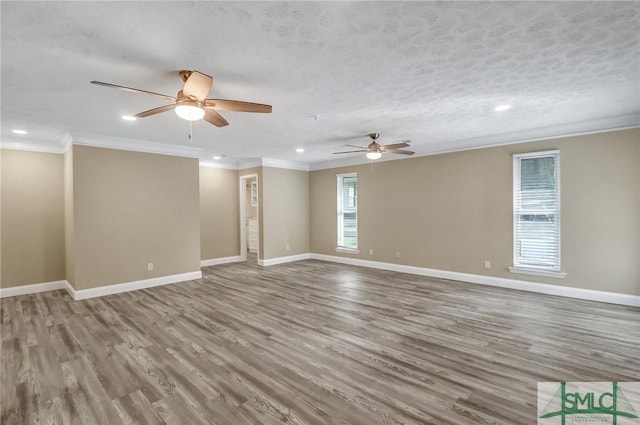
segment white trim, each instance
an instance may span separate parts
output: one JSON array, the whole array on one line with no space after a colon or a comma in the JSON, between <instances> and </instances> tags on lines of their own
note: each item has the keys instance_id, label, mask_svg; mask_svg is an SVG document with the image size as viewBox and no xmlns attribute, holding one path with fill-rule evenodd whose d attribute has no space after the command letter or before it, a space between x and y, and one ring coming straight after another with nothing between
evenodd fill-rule
<instances>
[{"instance_id":1,"label":"white trim","mask_svg":"<svg viewBox=\"0 0 640 425\"><path fill-rule=\"evenodd\" d=\"M539 269L526 268L518 267L507 267L511 273L518 274L531 275L545 277L557 278L561 279L566 277L567 274L563 272L558 272Z\"/></svg>"},{"instance_id":2,"label":"white trim","mask_svg":"<svg viewBox=\"0 0 640 425\"><path fill-rule=\"evenodd\" d=\"M260 183L258 179L258 174L254 173L254 174L243 175L239 176L239 200L240 206L239 210L240 242L240 261L247 261L247 252L248 248L247 243L247 231L246 227L247 219L246 190L246 185L249 180L255 179L258 190L258 205L256 205L256 210L259 228L262 226L260 219L259 201L260 197ZM259 239L258 244L257 256L259 257L260 249L260 241Z\"/></svg>"},{"instance_id":3,"label":"white trim","mask_svg":"<svg viewBox=\"0 0 640 425\"><path fill-rule=\"evenodd\" d=\"M203 260L202 259L200 263L201 267L205 267L223 264L235 262L239 262L243 261L242 256L230 256L228 257L223 257L211 259Z\"/></svg>"},{"instance_id":4,"label":"white trim","mask_svg":"<svg viewBox=\"0 0 640 425\"><path fill-rule=\"evenodd\" d=\"M110 285L87 289L73 290L73 296L74 300L80 300L98 297L142 289L198 279L202 278L202 271L189 272L153 278L142 280Z\"/></svg>"},{"instance_id":5,"label":"white trim","mask_svg":"<svg viewBox=\"0 0 640 425\"><path fill-rule=\"evenodd\" d=\"M640 114L635 113L576 124L589 125L591 129L580 131L570 130L576 123L566 125L554 126L522 132L515 132L450 141L428 147L430 152L419 153L411 157L395 157L387 154L373 163L396 160L400 160L458 152L498 147L507 145L542 141L633 129L639 127ZM204 148L140 140L80 134L72 140L74 144L186 157L195 157L205 160L211 157ZM372 164L364 155L355 157L307 162L286 161L273 158L253 158L229 163L219 168L225 168L239 170L263 166L311 171L330 169L368 164ZM72 142L70 133L65 133L59 141L4 137L0 138L0 148L5 149L52 153L64 153Z\"/></svg>"},{"instance_id":6,"label":"white trim","mask_svg":"<svg viewBox=\"0 0 640 425\"><path fill-rule=\"evenodd\" d=\"M260 158L254 159L256 158L252 158L252 159L243 160L238 162L237 169L240 170L244 170L253 168L260 167L262 166L262 162Z\"/></svg>"},{"instance_id":7,"label":"white trim","mask_svg":"<svg viewBox=\"0 0 640 425\"><path fill-rule=\"evenodd\" d=\"M335 251L338 252L352 254L359 254L360 251L357 249L350 248L338 246L338 247L335 248Z\"/></svg>"},{"instance_id":8,"label":"white trim","mask_svg":"<svg viewBox=\"0 0 640 425\"><path fill-rule=\"evenodd\" d=\"M236 169L240 170L258 167L268 167L284 169L290 169L304 171L310 171L310 163L284 160L273 158L259 157L261 158L256 158L238 161Z\"/></svg>"},{"instance_id":9,"label":"white trim","mask_svg":"<svg viewBox=\"0 0 640 425\"><path fill-rule=\"evenodd\" d=\"M203 157L204 148L155 142L133 139L87 135L81 135L73 136L73 145L81 145L111 149L132 151L166 155L195 158Z\"/></svg>"},{"instance_id":10,"label":"white trim","mask_svg":"<svg viewBox=\"0 0 640 425\"><path fill-rule=\"evenodd\" d=\"M438 145L434 145L429 148L431 152L419 153L412 156L401 157L390 155L385 155L380 159L372 161L363 156L358 155L353 157L327 160L310 163L309 171L314 171L362 165L374 163L401 160L475 150L485 149L524 143L537 142L589 135L627 130L639 128L640 114L631 114L619 117L619 123L610 127L602 126L598 129L575 132L560 133L553 135L542 135L538 137L528 131L526 136L520 132L497 135L483 136L476 138L448 141ZM484 141L493 143L477 145ZM463 146L452 147L456 144Z\"/></svg>"},{"instance_id":11,"label":"white trim","mask_svg":"<svg viewBox=\"0 0 640 425\"><path fill-rule=\"evenodd\" d=\"M37 293L57 290L62 289L67 289L68 282L65 280L58 280L60 281L55 281L25 285L13 287L5 288L0 288L0 298L10 297Z\"/></svg>"},{"instance_id":12,"label":"white trim","mask_svg":"<svg viewBox=\"0 0 640 425\"><path fill-rule=\"evenodd\" d=\"M538 151L523 153L513 154L512 165L513 177L512 181L513 189L512 194L513 198L512 235L513 233L512 246L512 258L514 266L508 269L513 273L530 274L534 275L558 278L562 278L567 275L561 272L562 256L562 215L561 198L560 149L554 149L552 150ZM557 258L556 267L544 269L535 267L530 264L520 264L516 265L518 257L517 247L518 245L518 233L516 229L519 223L517 220L516 205L521 197L521 181L522 159L545 158L547 157L554 157L554 165L556 209L552 212L555 216L555 222L557 225ZM524 209L520 209L519 212L522 213Z\"/></svg>"},{"instance_id":13,"label":"white trim","mask_svg":"<svg viewBox=\"0 0 640 425\"><path fill-rule=\"evenodd\" d=\"M337 222L336 233L336 238L337 246L336 251L340 252L339 249L345 249L345 252L359 253L358 248L358 195L357 172L347 172L345 173L340 173L336 174L336 207L337 205L336 214ZM356 233L356 247L352 248L344 245L344 221L345 207L343 203L344 199L344 178L356 178L355 201L355 211L356 219L355 217Z\"/></svg>"},{"instance_id":14,"label":"white trim","mask_svg":"<svg viewBox=\"0 0 640 425\"><path fill-rule=\"evenodd\" d=\"M200 167L215 168L219 169L238 170L238 169L237 165L218 161L215 162L206 160L200 159L199 164Z\"/></svg>"},{"instance_id":15,"label":"white trim","mask_svg":"<svg viewBox=\"0 0 640 425\"><path fill-rule=\"evenodd\" d=\"M307 253L299 254L289 256L272 258L270 259L258 259L258 265L263 266L270 266L285 263L304 260L311 259L313 254Z\"/></svg>"},{"instance_id":16,"label":"white trim","mask_svg":"<svg viewBox=\"0 0 640 425\"><path fill-rule=\"evenodd\" d=\"M61 142L23 138L2 137L0 140L0 149L14 150L47 153L62 154L66 151L66 147Z\"/></svg>"},{"instance_id":17,"label":"white trim","mask_svg":"<svg viewBox=\"0 0 640 425\"><path fill-rule=\"evenodd\" d=\"M70 282L66 281L65 281L66 283L65 288L70 296L75 300L76 299L75 294L75 289L71 284Z\"/></svg>"},{"instance_id":18,"label":"white trim","mask_svg":"<svg viewBox=\"0 0 640 425\"><path fill-rule=\"evenodd\" d=\"M62 147L62 153L66 153L68 149L72 146L73 138L71 134L67 132L60 138L60 143Z\"/></svg>"},{"instance_id":19,"label":"white trim","mask_svg":"<svg viewBox=\"0 0 640 425\"><path fill-rule=\"evenodd\" d=\"M496 147L524 143L544 141L588 135L610 132L628 130L640 127L640 113L633 113L624 115L574 123L557 125L521 131L510 132L497 135L480 136L478 137L441 143L442 150L436 151L440 154ZM590 129L578 130L574 129L576 125L582 125ZM478 143L484 143L492 139L494 143L478 145Z\"/></svg>"},{"instance_id":20,"label":"white trim","mask_svg":"<svg viewBox=\"0 0 640 425\"><path fill-rule=\"evenodd\" d=\"M640 307L640 296L585 289L572 287L560 286L526 281L462 273L397 264L380 262L312 253L311 259L392 271L465 282L525 291L600 302L638 307Z\"/></svg>"},{"instance_id":21,"label":"white trim","mask_svg":"<svg viewBox=\"0 0 640 425\"><path fill-rule=\"evenodd\" d=\"M261 158L261 165L264 167L271 167L285 169L290 169L304 171L309 171L310 167L308 163L299 162L283 160L271 158Z\"/></svg>"}]
</instances>

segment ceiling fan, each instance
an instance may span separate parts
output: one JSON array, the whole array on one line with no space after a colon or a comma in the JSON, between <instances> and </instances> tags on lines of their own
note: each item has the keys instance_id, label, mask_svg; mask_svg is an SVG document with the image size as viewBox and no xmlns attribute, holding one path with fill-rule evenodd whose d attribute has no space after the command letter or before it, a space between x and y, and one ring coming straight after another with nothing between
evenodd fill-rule
<instances>
[{"instance_id":1,"label":"ceiling fan","mask_svg":"<svg viewBox=\"0 0 640 425\"><path fill-rule=\"evenodd\" d=\"M334 154L342 154L351 153L366 152L366 156L368 159L375 160L381 158L383 153L391 153L407 155L413 155L414 152L401 149L410 146L409 141L396 143L387 145L380 145L375 141L380 137L379 133L371 133L367 135L372 141L366 148L352 145L345 145L350 147L359 148L357 150L338 152L334 152Z\"/></svg>"},{"instance_id":2,"label":"ceiling fan","mask_svg":"<svg viewBox=\"0 0 640 425\"><path fill-rule=\"evenodd\" d=\"M184 86L175 97L139 89L131 88L113 84L96 81L91 81L92 84L121 89L126 91L145 94L163 98L172 101L173 103L148 110L134 115L141 118L154 115L163 112L174 110L179 117L189 121L196 121L202 119L220 128L229 124L216 110L221 110L245 112L272 113L271 105L232 100L216 99L206 99L213 83L213 78L197 71L182 70L178 73L184 82Z\"/></svg>"}]
</instances>

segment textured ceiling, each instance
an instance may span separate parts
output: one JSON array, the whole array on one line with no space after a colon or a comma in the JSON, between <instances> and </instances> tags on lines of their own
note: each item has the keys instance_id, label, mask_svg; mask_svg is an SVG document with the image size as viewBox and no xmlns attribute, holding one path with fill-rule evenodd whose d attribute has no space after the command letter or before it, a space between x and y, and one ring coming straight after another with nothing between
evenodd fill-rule
<instances>
[{"instance_id":1,"label":"textured ceiling","mask_svg":"<svg viewBox=\"0 0 640 425\"><path fill-rule=\"evenodd\" d=\"M222 153L229 160L258 157L311 162L333 160L332 151L343 150L346 143L366 145L365 133L380 132L382 144L410 138L413 150L422 154L640 124L640 2L157 2L1 2L2 143L21 140L10 132L17 127L27 130L26 143L59 142L67 133L77 140L147 141L191 148L203 158ZM193 124L194 141L188 142L189 124L171 112L127 123L119 117L162 105L164 100L91 85L88 81L97 80L173 95L182 87L178 69L196 69L216 78L210 96L273 104L273 114L222 112L231 125L220 129L201 121ZM497 114L493 107L511 103L512 109ZM297 147L306 148L303 154L295 153Z\"/></svg>"}]
</instances>

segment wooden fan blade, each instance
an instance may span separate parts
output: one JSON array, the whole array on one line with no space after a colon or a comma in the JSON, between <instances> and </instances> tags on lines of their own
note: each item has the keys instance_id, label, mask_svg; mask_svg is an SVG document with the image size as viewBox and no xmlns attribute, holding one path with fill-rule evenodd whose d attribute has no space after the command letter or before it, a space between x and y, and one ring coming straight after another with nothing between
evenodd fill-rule
<instances>
[{"instance_id":1,"label":"wooden fan blade","mask_svg":"<svg viewBox=\"0 0 640 425\"><path fill-rule=\"evenodd\" d=\"M391 149L398 149L411 146L407 143L405 142L401 142L399 143L392 144L386 145L381 145L381 149L387 151Z\"/></svg>"},{"instance_id":2,"label":"wooden fan blade","mask_svg":"<svg viewBox=\"0 0 640 425\"><path fill-rule=\"evenodd\" d=\"M268 113L272 113L272 106L270 105L247 102L242 101L219 99L205 99L204 102L205 106L209 106L219 110L235 111L242 112Z\"/></svg>"},{"instance_id":3,"label":"wooden fan blade","mask_svg":"<svg viewBox=\"0 0 640 425\"><path fill-rule=\"evenodd\" d=\"M367 150L367 147L358 146L354 145L347 144L344 146L351 147L361 149Z\"/></svg>"},{"instance_id":4,"label":"wooden fan blade","mask_svg":"<svg viewBox=\"0 0 640 425\"><path fill-rule=\"evenodd\" d=\"M361 150L349 151L337 152L332 153L334 154L339 154L354 153L367 152L367 150L365 149Z\"/></svg>"},{"instance_id":5,"label":"wooden fan blade","mask_svg":"<svg viewBox=\"0 0 640 425\"><path fill-rule=\"evenodd\" d=\"M229 123L217 112L213 109L209 107L205 107L205 114L204 119L208 122L218 127L222 127L228 125Z\"/></svg>"},{"instance_id":6,"label":"wooden fan blade","mask_svg":"<svg viewBox=\"0 0 640 425\"><path fill-rule=\"evenodd\" d=\"M197 71L193 71L186 81L184 85L183 92L187 97L193 97L198 100L203 101L208 94L210 90L213 83L213 77L201 73Z\"/></svg>"},{"instance_id":7,"label":"wooden fan blade","mask_svg":"<svg viewBox=\"0 0 640 425\"><path fill-rule=\"evenodd\" d=\"M411 151L403 150L392 150L390 151L386 151L386 153L400 154L407 155L414 155L415 152Z\"/></svg>"},{"instance_id":8,"label":"wooden fan blade","mask_svg":"<svg viewBox=\"0 0 640 425\"><path fill-rule=\"evenodd\" d=\"M175 101L177 98L170 96L152 92L144 90L132 88L127 87L108 83L96 81L90 81L91 84L99 85L107 87L116 88L127 91L135 93L139 93L161 97L166 99Z\"/></svg>"},{"instance_id":9,"label":"wooden fan blade","mask_svg":"<svg viewBox=\"0 0 640 425\"><path fill-rule=\"evenodd\" d=\"M175 109L176 105L174 104L170 104L172 105L167 105L155 108L136 114L136 117L141 117L139 118L146 117Z\"/></svg>"}]
</instances>

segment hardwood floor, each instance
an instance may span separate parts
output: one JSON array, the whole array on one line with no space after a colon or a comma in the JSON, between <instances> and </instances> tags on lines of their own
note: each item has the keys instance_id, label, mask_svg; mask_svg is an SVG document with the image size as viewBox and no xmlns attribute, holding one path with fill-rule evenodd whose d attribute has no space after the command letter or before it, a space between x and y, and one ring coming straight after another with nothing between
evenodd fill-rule
<instances>
[{"instance_id":1,"label":"hardwood floor","mask_svg":"<svg viewBox=\"0 0 640 425\"><path fill-rule=\"evenodd\" d=\"M74 302L63 290L1 300L2 359L1 424L215 424L226 425L251 424L536 424L536 389L538 381L632 381L640 378L640 309L501 289L309 260L265 268L240 264L215 266L203 269L203 279L106 297Z\"/></svg>"}]
</instances>

